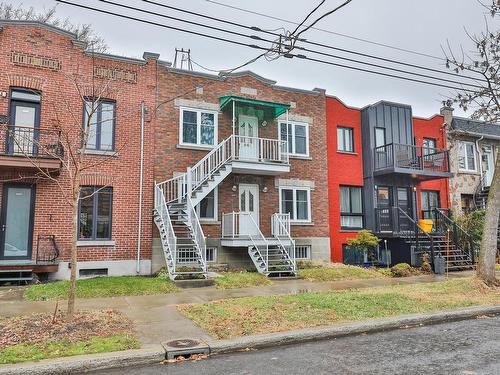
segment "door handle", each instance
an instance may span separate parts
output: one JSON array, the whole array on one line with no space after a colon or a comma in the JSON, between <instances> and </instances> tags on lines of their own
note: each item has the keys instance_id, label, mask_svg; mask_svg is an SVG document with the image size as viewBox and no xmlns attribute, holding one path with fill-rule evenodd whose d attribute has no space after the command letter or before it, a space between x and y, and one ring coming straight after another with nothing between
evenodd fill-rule
<instances>
[{"instance_id":1,"label":"door handle","mask_svg":"<svg viewBox=\"0 0 500 375\"><path fill-rule=\"evenodd\" d=\"M1 227L1 230L4 231L5 231L6 227L6 226L4 223Z\"/></svg>"}]
</instances>

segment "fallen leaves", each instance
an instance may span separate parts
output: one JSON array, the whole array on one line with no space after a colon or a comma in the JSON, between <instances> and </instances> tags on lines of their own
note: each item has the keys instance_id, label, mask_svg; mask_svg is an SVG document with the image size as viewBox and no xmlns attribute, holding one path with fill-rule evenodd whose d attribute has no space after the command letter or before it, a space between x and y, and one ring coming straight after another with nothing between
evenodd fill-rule
<instances>
[{"instance_id":1,"label":"fallen leaves","mask_svg":"<svg viewBox=\"0 0 500 375\"><path fill-rule=\"evenodd\" d=\"M180 355L176 357L173 359L167 359L162 361L161 364L169 364L183 362L188 360L193 361L198 361L203 360L208 358L210 356L207 354L190 354L192 355L184 356Z\"/></svg>"}]
</instances>

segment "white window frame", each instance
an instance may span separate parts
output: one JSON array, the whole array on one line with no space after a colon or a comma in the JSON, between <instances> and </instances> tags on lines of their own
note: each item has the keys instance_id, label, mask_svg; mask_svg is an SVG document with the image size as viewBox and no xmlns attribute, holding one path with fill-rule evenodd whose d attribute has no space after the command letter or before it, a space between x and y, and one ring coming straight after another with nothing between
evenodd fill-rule
<instances>
[{"instance_id":1,"label":"white window frame","mask_svg":"<svg viewBox=\"0 0 500 375\"><path fill-rule=\"evenodd\" d=\"M284 213L282 209L282 190L293 190L293 197L294 217L296 212L296 190L303 190L307 192L308 208L308 218L304 220L300 220L290 217L290 223L312 223L311 200L311 189L308 187L285 186L284 186L279 186L279 212Z\"/></svg>"},{"instance_id":2,"label":"white window frame","mask_svg":"<svg viewBox=\"0 0 500 375\"><path fill-rule=\"evenodd\" d=\"M288 124L292 125L292 153L287 154L292 157L309 157L310 153L310 149L309 145L310 141L309 132L309 123L303 122L288 121L288 123L284 120L280 120L278 128L278 140L281 140L281 124ZM295 146L295 126L304 126L306 131L306 153L304 154L300 153L296 153ZM288 133L287 135L287 142L288 140ZM288 125L287 127L287 133L288 131ZM286 150L288 152L288 146Z\"/></svg>"},{"instance_id":3,"label":"white window frame","mask_svg":"<svg viewBox=\"0 0 500 375\"><path fill-rule=\"evenodd\" d=\"M310 260L311 258L311 245L296 245L295 248L295 259L298 260ZM300 257L297 255L297 251L299 248L303 248L302 251L305 251L306 255L306 257Z\"/></svg>"},{"instance_id":4,"label":"white window frame","mask_svg":"<svg viewBox=\"0 0 500 375\"><path fill-rule=\"evenodd\" d=\"M466 172L477 172L478 163L477 162L477 153L476 146L474 142L466 141L459 141L458 145L457 154L458 159L457 159L459 171ZM467 145L472 145L473 149L474 165L474 169L469 169L467 155ZM462 145L465 152L464 156L465 164L465 168L461 168L460 165L461 151Z\"/></svg>"},{"instance_id":5,"label":"white window frame","mask_svg":"<svg viewBox=\"0 0 500 375\"><path fill-rule=\"evenodd\" d=\"M209 263L217 263L217 258L218 248L216 247L206 247L206 261ZM208 250L211 249L213 255L213 259L212 260L208 260Z\"/></svg>"},{"instance_id":6,"label":"white window frame","mask_svg":"<svg viewBox=\"0 0 500 375\"><path fill-rule=\"evenodd\" d=\"M337 151L343 153L355 153L354 134L354 128L349 126L339 125L337 127ZM345 133L346 131L350 133L351 150L346 150L345 143ZM344 148L345 149L341 149L340 146L339 135L339 131L341 131L342 135L342 140Z\"/></svg>"},{"instance_id":7,"label":"white window frame","mask_svg":"<svg viewBox=\"0 0 500 375\"><path fill-rule=\"evenodd\" d=\"M213 148L218 145L218 111L208 110L200 108L184 107L179 107L179 144L185 146L192 146L208 148ZM197 143L189 143L183 141L183 115L184 111L197 112ZM214 115L214 145L205 144L201 144L201 113L206 113Z\"/></svg>"},{"instance_id":8,"label":"white window frame","mask_svg":"<svg viewBox=\"0 0 500 375\"><path fill-rule=\"evenodd\" d=\"M200 208L199 203L195 208L196 212L198 216L200 222L217 222L218 220L218 187L215 187L213 191L214 191L214 217L212 218L202 218L200 215Z\"/></svg>"}]
</instances>

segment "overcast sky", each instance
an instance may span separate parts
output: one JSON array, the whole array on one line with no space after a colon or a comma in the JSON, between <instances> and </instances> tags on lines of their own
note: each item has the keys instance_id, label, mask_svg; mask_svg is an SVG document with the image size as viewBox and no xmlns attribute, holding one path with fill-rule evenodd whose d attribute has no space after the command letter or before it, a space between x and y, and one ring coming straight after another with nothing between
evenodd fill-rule
<instances>
[{"instance_id":1,"label":"overcast sky","mask_svg":"<svg viewBox=\"0 0 500 375\"><path fill-rule=\"evenodd\" d=\"M457 50L462 43L467 50L472 48L464 32L464 27L471 33L483 31L485 23L485 11L475 0L353 0L349 5L318 23L318 28L436 56L442 57L441 47L448 40ZM414 115L426 117L439 112L443 98L449 93L447 89L411 83L308 61L281 58L272 62L261 60L247 68L267 78L275 80L281 85L310 89L317 87L326 89L328 94L337 96L349 105L360 107L383 99L412 105ZM158 27L59 4L58 16L69 17L73 23L91 23L98 34L105 39L110 48L109 52L132 57L141 57L144 51L158 52L163 60L173 61L175 47L189 49L193 60L206 67L219 70L235 67L257 55L254 50ZM444 63L438 60L347 38L318 30L308 30L303 36L309 40L425 66L445 70ZM205 0L155 0L163 3L231 20L238 23L269 29L285 28L293 31L293 24L224 7ZM291 21L301 21L305 16L319 1L287 0L215 0L223 3ZM140 0L110 0L117 2L194 20L194 17L149 5ZM56 5L55 0L9 0L14 4L21 4L39 9ZM123 14L132 13L94 0L69 0L74 2L104 9L113 9ZM183 27L181 23L139 13L139 17L170 25ZM317 13L321 14L341 4L343 0L327 0ZM231 38L237 38L223 33L198 29L205 32ZM219 26L247 33L244 29L219 24ZM308 54L317 58L333 60L329 58ZM332 50L323 50L335 54L343 54ZM248 43L249 39L238 38ZM206 20L210 25L216 22ZM494 22L488 17L488 23Z\"/></svg>"}]
</instances>

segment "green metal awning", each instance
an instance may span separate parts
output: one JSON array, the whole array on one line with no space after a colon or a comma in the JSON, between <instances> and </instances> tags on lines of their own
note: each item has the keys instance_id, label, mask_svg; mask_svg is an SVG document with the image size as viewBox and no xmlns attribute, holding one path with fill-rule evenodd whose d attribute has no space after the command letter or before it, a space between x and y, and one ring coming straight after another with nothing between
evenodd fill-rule
<instances>
[{"instance_id":1,"label":"green metal awning","mask_svg":"<svg viewBox=\"0 0 500 375\"><path fill-rule=\"evenodd\" d=\"M232 103L234 102L237 113L243 113L257 116L261 120L273 120L286 112L290 108L289 104L278 103L247 98L235 96L224 96L219 98L220 108L222 110L232 109Z\"/></svg>"}]
</instances>

